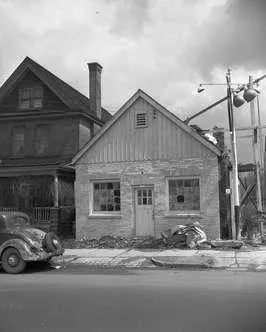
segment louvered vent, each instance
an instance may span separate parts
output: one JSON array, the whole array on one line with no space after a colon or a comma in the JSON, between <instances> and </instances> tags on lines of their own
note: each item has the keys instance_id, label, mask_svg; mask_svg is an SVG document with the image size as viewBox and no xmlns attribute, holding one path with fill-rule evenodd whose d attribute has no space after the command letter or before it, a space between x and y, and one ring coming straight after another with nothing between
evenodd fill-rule
<instances>
[{"instance_id":1,"label":"louvered vent","mask_svg":"<svg viewBox=\"0 0 266 332\"><path fill-rule=\"evenodd\" d=\"M136 128L145 127L147 126L147 114L145 113L137 113L136 116Z\"/></svg>"}]
</instances>

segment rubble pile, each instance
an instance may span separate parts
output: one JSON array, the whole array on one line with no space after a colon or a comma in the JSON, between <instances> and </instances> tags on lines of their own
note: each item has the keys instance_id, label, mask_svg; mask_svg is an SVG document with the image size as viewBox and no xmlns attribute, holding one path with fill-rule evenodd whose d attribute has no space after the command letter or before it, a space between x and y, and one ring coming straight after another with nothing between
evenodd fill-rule
<instances>
[{"instance_id":1,"label":"rubble pile","mask_svg":"<svg viewBox=\"0 0 266 332\"><path fill-rule=\"evenodd\" d=\"M156 249L165 247L164 243L163 243L162 239L156 239L150 236L144 237L138 237L128 238L120 236L105 235L98 239L89 239L84 237L80 240L69 239L67 240L63 240L63 244L65 248L74 248L78 249L93 248L105 248L122 249L126 248L147 249Z\"/></svg>"},{"instance_id":2,"label":"rubble pile","mask_svg":"<svg viewBox=\"0 0 266 332\"><path fill-rule=\"evenodd\" d=\"M161 233L161 237L157 239L151 236L138 237L128 238L120 236L105 235L98 239L89 239L85 237L80 240L63 240L63 246L66 248L86 249L93 248L104 248L123 249L127 248L144 249L170 249L174 248L185 249L208 249L212 248L222 250L235 249L239 249L243 246L243 241L229 240L210 240L208 241L205 233L200 223L196 222L184 225L178 225Z\"/></svg>"},{"instance_id":3,"label":"rubble pile","mask_svg":"<svg viewBox=\"0 0 266 332\"><path fill-rule=\"evenodd\" d=\"M198 249L203 246L208 246L207 239L206 235L201 226L199 222L195 222L185 225L177 225L173 228L161 233L161 236L166 247L171 248L183 248Z\"/></svg>"},{"instance_id":4,"label":"rubble pile","mask_svg":"<svg viewBox=\"0 0 266 332\"><path fill-rule=\"evenodd\" d=\"M130 246L131 248L142 249L159 249L165 247L163 242L162 239L155 239L154 237L148 236L146 237L141 237L143 238L137 237L132 238L130 242Z\"/></svg>"},{"instance_id":5,"label":"rubble pile","mask_svg":"<svg viewBox=\"0 0 266 332\"><path fill-rule=\"evenodd\" d=\"M129 241L127 238L118 236L105 235L98 240L98 243L97 248L113 248L120 249L129 247Z\"/></svg>"}]
</instances>

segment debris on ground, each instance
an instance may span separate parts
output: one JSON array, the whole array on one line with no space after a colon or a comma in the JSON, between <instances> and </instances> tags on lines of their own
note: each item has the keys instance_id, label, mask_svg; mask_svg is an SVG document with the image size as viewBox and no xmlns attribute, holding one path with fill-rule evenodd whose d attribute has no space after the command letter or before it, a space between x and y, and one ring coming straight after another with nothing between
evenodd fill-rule
<instances>
[{"instance_id":1,"label":"debris on ground","mask_svg":"<svg viewBox=\"0 0 266 332\"><path fill-rule=\"evenodd\" d=\"M237 240L213 240L209 241L212 248L227 249L240 249L243 245L243 241Z\"/></svg>"},{"instance_id":2,"label":"debris on ground","mask_svg":"<svg viewBox=\"0 0 266 332\"><path fill-rule=\"evenodd\" d=\"M137 237L132 238L130 242L130 246L131 248L142 249L158 249L164 247L164 243L163 243L162 239L157 239L151 236L148 236L143 238Z\"/></svg>"},{"instance_id":3,"label":"debris on ground","mask_svg":"<svg viewBox=\"0 0 266 332\"><path fill-rule=\"evenodd\" d=\"M129 242L126 238L118 236L105 235L99 239L97 247L100 248L127 248L129 243Z\"/></svg>"},{"instance_id":4,"label":"debris on ground","mask_svg":"<svg viewBox=\"0 0 266 332\"><path fill-rule=\"evenodd\" d=\"M195 222L184 225L178 225L161 233L161 237L157 238L150 236L138 236L129 238L121 236L105 235L98 239L89 239L85 237L79 240L71 239L64 239L62 240L64 248L86 249L93 248L104 248L123 249L127 248L144 249L170 249L174 248L185 249L197 249L201 250L208 249L226 250L235 249L239 249L243 246L244 242L235 240L207 240L206 234L199 222Z\"/></svg>"},{"instance_id":5,"label":"debris on ground","mask_svg":"<svg viewBox=\"0 0 266 332\"><path fill-rule=\"evenodd\" d=\"M73 248L77 249L94 248L105 248L122 249L126 248L147 249L159 249L165 247L164 243L163 243L162 239L157 239L151 236L137 237L128 238L120 236L105 235L98 239L91 239L83 238L79 240L71 239L67 239L63 240L63 244L64 248Z\"/></svg>"},{"instance_id":6,"label":"debris on ground","mask_svg":"<svg viewBox=\"0 0 266 332\"><path fill-rule=\"evenodd\" d=\"M210 244L206 243L207 239L206 234L203 229L199 222L196 222L185 225L177 225L173 228L161 233L161 236L165 245L169 248L187 248L192 249L199 248L200 246L208 248Z\"/></svg>"}]
</instances>

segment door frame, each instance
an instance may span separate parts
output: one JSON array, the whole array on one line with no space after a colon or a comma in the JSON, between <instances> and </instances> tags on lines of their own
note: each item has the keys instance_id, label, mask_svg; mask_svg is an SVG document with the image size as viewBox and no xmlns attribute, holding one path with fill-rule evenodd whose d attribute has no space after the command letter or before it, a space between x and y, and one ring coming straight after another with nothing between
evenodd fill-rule
<instances>
[{"instance_id":1,"label":"door frame","mask_svg":"<svg viewBox=\"0 0 266 332\"><path fill-rule=\"evenodd\" d=\"M153 235L150 235L155 237L155 228L154 209L155 206L154 201L154 197L155 199L154 190L154 185L152 184L145 184L140 185L134 185L132 186L133 206L134 220L133 235L136 236L136 215L136 190L139 189L151 189L152 191L152 211L153 229Z\"/></svg>"}]
</instances>

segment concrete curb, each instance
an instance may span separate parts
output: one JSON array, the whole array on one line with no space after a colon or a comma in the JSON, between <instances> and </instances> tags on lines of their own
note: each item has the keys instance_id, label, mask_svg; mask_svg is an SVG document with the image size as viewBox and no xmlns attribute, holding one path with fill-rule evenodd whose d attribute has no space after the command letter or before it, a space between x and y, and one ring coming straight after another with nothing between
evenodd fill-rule
<instances>
[{"instance_id":1,"label":"concrete curb","mask_svg":"<svg viewBox=\"0 0 266 332\"><path fill-rule=\"evenodd\" d=\"M65 253L63 257L58 257L53 259L54 263L62 265L85 265L90 267L117 268L115 267L136 268L179 268L183 267L194 268L238 270L251 271L266 271L266 250L244 251L232 250L228 251L208 250L180 250L176 249L168 250L146 250L124 249L66 249Z\"/></svg>"}]
</instances>

